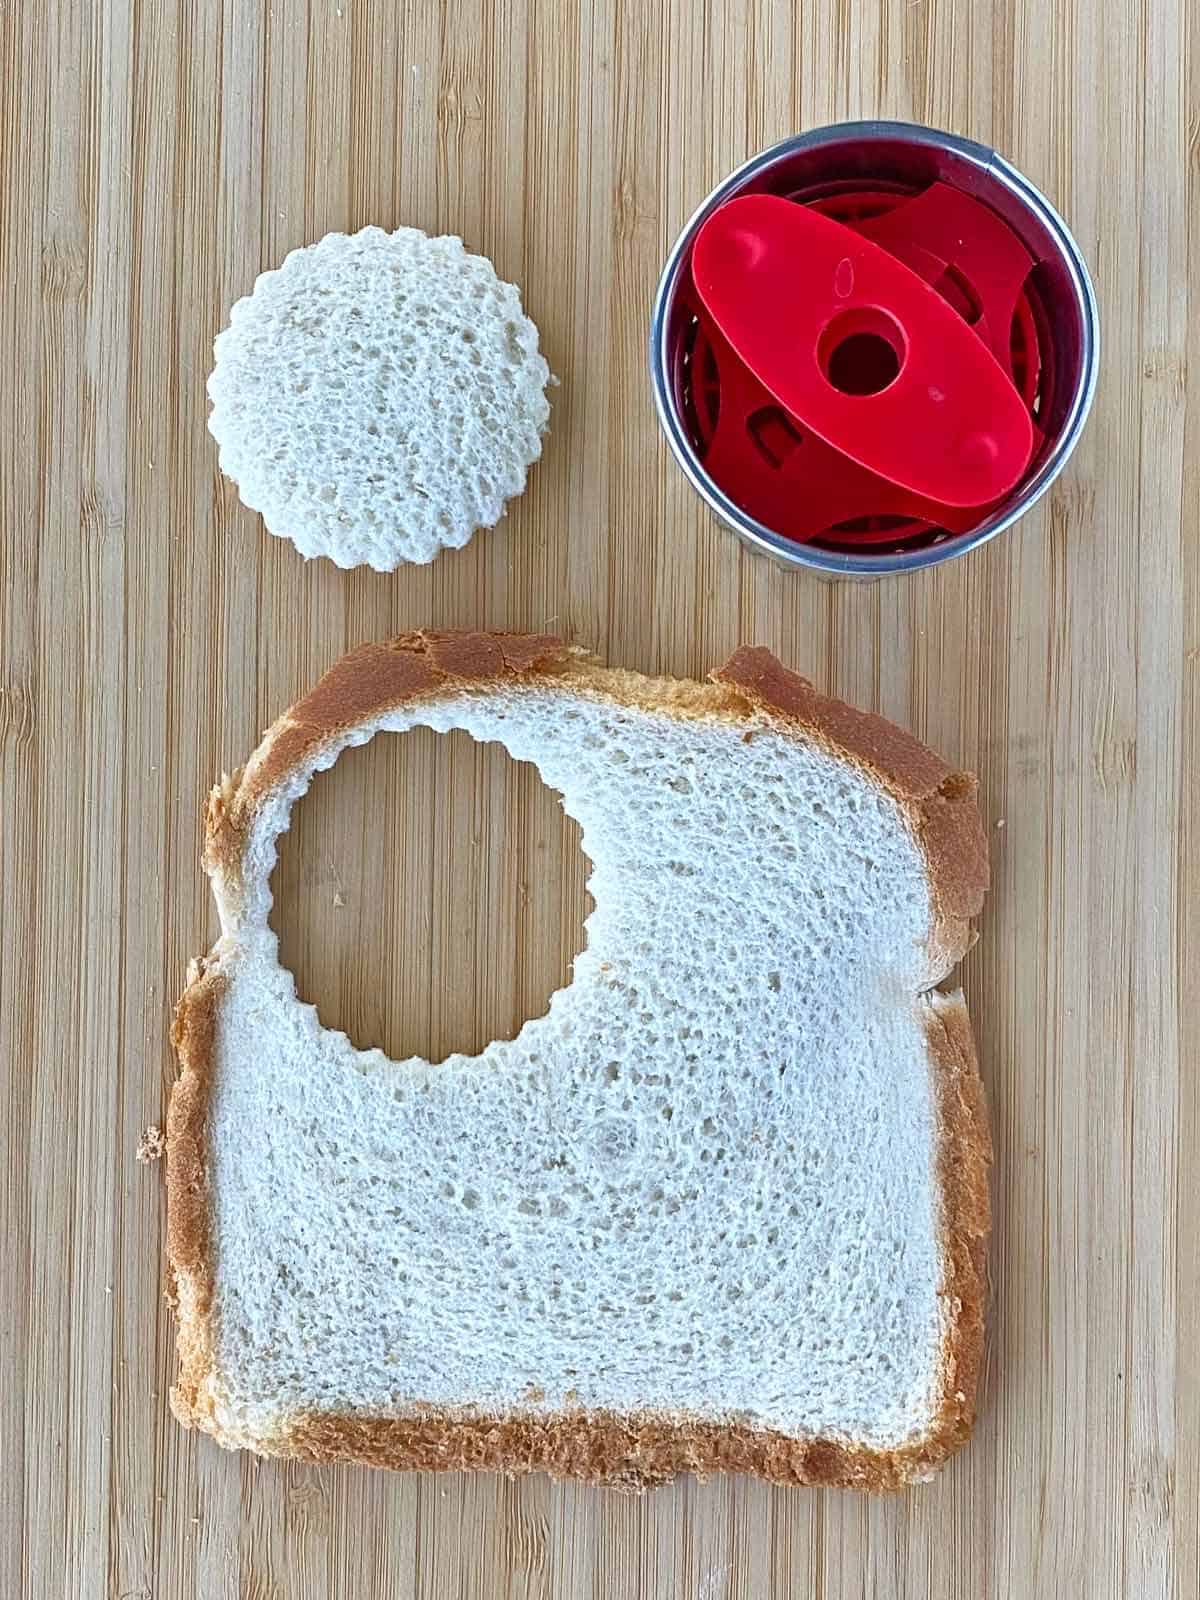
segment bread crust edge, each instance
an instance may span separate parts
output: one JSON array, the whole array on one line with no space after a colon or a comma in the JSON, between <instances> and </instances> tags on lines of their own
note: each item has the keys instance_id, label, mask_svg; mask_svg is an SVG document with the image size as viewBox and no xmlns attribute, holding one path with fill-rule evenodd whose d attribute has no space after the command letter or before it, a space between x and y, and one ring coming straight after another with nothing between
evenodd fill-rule
<instances>
[{"instance_id":1,"label":"bread crust edge","mask_svg":"<svg viewBox=\"0 0 1200 1600\"><path fill-rule=\"evenodd\" d=\"M626 1416L580 1409L545 1415L454 1414L431 1406L399 1418L312 1413L291 1417L276 1435L252 1439L228 1435L216 1416L211 1322L214 1276L208 1218L207 1115L222 978L217 959L193 963L171 1032L180 1067L167 1116L167 1291L176 1308L179 1371L170 1404L180 1423L209 1432L220 1444L315 1462L347 1461L399 1470L540 1471L626 1489L644 1489L684 1473L747 1472L775 1483L888 1491L931 1477L971 1432L984 1353L991 1144L973 1037L962 994L930 993L925 1021L938 1129L937 1163L946 1321L942 1344L939 1401L930 1430L913 1442L884 1450L833 1439L802 1440L771 1430L653 1413ZM704 683L654 678L603 666L548 635L419 632L352 650L270 728L245 767L213 789L206 816L205 868L236 883L249 830L263 799L317 748L370 717L415 699L445 698L500 678L559 678L571 687L668 713L749 719L756 710L795 724L824 748L868 772L902 806L927 860L936 921L931 953L934 984L966 951L988 881L987 845L972 775L955 772L915 737L886 720L825 696L758 646L740 649Z\"/></svg>"}]
</instances>

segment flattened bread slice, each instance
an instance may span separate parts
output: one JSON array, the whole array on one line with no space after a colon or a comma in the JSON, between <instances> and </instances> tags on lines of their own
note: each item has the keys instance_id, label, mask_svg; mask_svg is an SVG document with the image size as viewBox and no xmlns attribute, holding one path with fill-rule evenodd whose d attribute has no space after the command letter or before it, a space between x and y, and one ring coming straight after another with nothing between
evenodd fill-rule
<instances>
[{"instance_id":1,"label":"flattened bread slice","mask_svg":"<svg viewBox=\"0 0 1200 1600\"><path fill-rule=\"evenodd\" d=\"M531 1470L639 1486L686 1471L745 1470L782 1482L890 1488L928 1475L970 1432L983 1340L990 1141L963 997L934 988L963 953L988 877L974 784L893 725L823 697L761 649L742 649L703 686L608 669L546 637L419 634L352 651L271 728L245 768L211 795L205 860L220 912L222 938L192 975L175 1020L180 1067L168 1127L169 1256L180 1329L175 1414L233 1448L408 1468ZM298 998L267 920L277 839L314 774L376 731L461 728L535 764L581 825L595 907L571 983L514 1039L437 1065L358 1051Z\"/></svg>"}]
</instances>

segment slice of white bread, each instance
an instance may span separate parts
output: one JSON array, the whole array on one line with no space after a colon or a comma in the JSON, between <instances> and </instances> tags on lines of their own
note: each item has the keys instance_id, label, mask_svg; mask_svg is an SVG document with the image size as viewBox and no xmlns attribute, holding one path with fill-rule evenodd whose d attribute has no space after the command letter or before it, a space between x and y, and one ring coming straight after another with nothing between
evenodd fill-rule
<instances>
[{"instance_id":1,"label":"slice of white bread","mask_svg":"<svg viewBox=\"0 0 1200 1600\"><path fill-rule=\"evenodd\" d=\"M761 649L743 649L706 685L608 670L551 638L423 633L352 651L272 727L244 769L212 792L205 855L223 934L182 995L174 1033L181 1067L168 1122L169 1258L180 1329L175 1414L234 1448L410 1468L536 1470L639 1486L685 1471L740 1470L787 1482L889 1488L928 1475L970 1432L983 1345L990 1140L963 997L932 988L966 949L988 877L975 785L897 727L822 696ZM533 763L581 825L594 905L572 981L515 1039L435 1065L356 1049L298 998L268 922L277 839L313 776L376 731L466 729Z\"/></svg>"},{"instance_id":2,"label":"slice of white bread","mask_svg":"<svg viewBox=\"0 0 1200 1600\"><path fill-rule=\"evenodd\" d=\"M353 235L333 234L292 253L232 307L229 326L216 339L209 426L220 447L220 469L237 483L244 504L261 512L269 532L290 538L304 557L326 556L342 569L363 564L389 572L402 562L427 563L442 549L462 547L476 528L496 524L508 499L524 490L527 468L538 458L549 412L545 391L550 374L516 287L500 280L488 259L467 253L458 237L431 238L413 227L389 233L371 226Z\"/></svg>"}]
</instances>

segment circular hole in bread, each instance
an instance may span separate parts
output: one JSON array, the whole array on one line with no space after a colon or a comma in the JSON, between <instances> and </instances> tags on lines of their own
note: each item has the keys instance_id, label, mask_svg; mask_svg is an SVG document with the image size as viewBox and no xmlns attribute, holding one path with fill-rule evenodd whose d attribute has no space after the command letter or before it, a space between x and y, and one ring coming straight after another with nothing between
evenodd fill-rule
<instances>
[{"instance_id":1,"label":"circular hole in bread","mask_svg":"<svg viewBox=\"0 0 1200 1600\"><path fill-rule=\"evenodd\" d=\"M466 733L417 729L347 750L333 767L317 776L280 840L271 923L280 939L280 959L294 974L300 996L316 1006L323 1024L344 1031L357 1048L381 1047L394 1061L416 1056L437 1062L456 1052L476 1054L492 1039L512 1039L527 1019L545 1014L552 993L569 982L572 962L584 944L583 922L589 908L579 827L531 765L513 761L499 745L475 743Z\"/></svg>"}]
</instances>

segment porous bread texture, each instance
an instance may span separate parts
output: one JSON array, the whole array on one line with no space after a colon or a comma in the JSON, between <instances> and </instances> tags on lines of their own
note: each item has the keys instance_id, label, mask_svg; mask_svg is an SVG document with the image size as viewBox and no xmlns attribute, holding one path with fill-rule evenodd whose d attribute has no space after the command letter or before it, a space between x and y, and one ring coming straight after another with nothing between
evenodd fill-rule
<instances>
[{"instance_id":1,"label":"porous bread texture","mask_svg":"<svg viewBox=\"0 0 1200 1600\"><path fill-rule=\"evenodd\" d=\"M500 281L488 259L467 253L458 237L431 238L415 227L388 233L370 226L355 235L333 234L289 254L279 269L260 275L251 294L234 304L229 325L216 339L209 427L220 446L220 469L237 484L243 503L261 513L269 532L290 538L306 558L325 556L344 569L363 564L388 572L402 562L427 563L443 548L462 547L476 528L496 524L508 499L523 490L528 466L538 458L549 412L545 391L550 374L515 285Z\"/></svg>"},{"instance_id":2,"label":"porous bread texture","mask_svg":"<svg viewBox=\"0 0 1200 1600\"><path fill-rule=\"evenodd\" d=\"M969 1432L981 1348L989 1143L962 999L928 992L961 951L987 875L972 786L899 730L821 699L763 652L740 652L717 685L676 685L594 667L547 641L427 636L367 648L348 658L270 732L242 776L214 793L207 851L223 936L181 1003L177 1034L183 1071L170 1118L172 1257L182 1314L176 1412L230 1446L404 1466L538 1468L628 1484L728 1466L780 1479L890 1486L927 1474ZM355 1049L297 997L267 920L277 837L314 774L374 732L464 728L534 764L581 826L594 906L571 982L515 1039L433 1065Z\"/></svg>"}]
</instances>

